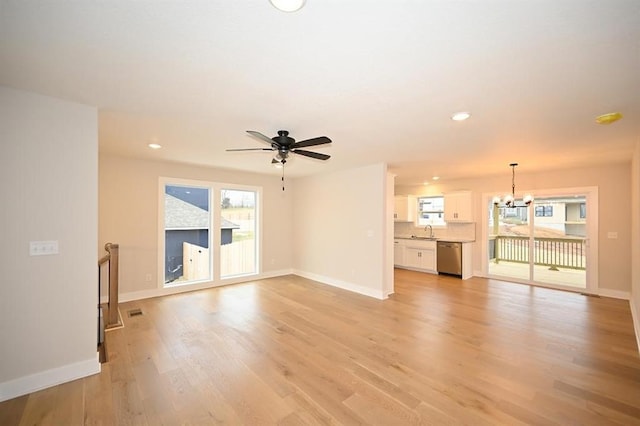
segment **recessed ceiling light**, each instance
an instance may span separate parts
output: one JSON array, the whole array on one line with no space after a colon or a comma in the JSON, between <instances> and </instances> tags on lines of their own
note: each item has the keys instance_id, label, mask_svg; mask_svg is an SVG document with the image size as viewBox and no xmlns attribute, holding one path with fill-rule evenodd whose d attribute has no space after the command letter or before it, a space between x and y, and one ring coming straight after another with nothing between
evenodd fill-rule
<instances>
[{"instance_id":1,"label":"recessed ceiling light","mask_svg":"<svg viewBox=\"0 0 640 426\"><path fill-rule=\"evenodd\" d=\"M152 149L159 149L163 147L159 144L155 143L151 143L147 145L149 146L148 147Z\"/></svg>"},{"instance_id":2,"label":"recessed ceiling light","mask_svg":"<svg viewBox=\"0 0 640 426\"><path fill-rule=\"evenodd\" d=\"M432 179L437 181L438 180L441 178L438 176L433 176Z\"/></svg>"},{"instance_id":3,"label":"recessed ceiling light","mask_svg":"<svg viewBox=\"0 0 640 426\"><path fill-rule=\"evenodd\" d=\"M281 11L286 12L294 12L302 8L305 4L305 0L269 0L274 7Z\"/></svg>"},{"instance_id":4,"label":"recessed ceiling light","mask_svg":"<svg viewBox=\"0 0 640 426\"><path fill-rule=\"evenodd\" d=\"M614 113L609 113L598 116L595 120L597 124L600 124L605 125L610 124L619 120L623 117L621 113L617 112L612 112Z\"/></svg>"},{"instance_id":5,"label":"recessed ceiling light","mask_svg":"<svg viewBox=\"0 0 640 426\"><path fill-rule=\"evenodd\" d=\"M463 121L468 119L472 115L468 112L456 112L458 113L454 113L451 117L452 120L457 121Z\"/></svg>"},{"instance_id":6,"label":"recessed ceiling light","mask_svg":"<svg viewBox=\"0 0 640 426\"><path fill-rule=\"evenodd\" d=\"M426 185L425 186L430 184L430 182L426 181L422 183L424 184L422 185Z\"/></svg>"}]
</instances>

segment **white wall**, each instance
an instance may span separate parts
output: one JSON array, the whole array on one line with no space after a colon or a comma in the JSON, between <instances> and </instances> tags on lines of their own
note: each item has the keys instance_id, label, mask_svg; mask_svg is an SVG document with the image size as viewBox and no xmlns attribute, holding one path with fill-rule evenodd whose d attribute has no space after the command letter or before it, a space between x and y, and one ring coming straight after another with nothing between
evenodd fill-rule
<instances>
[{"instance_id":1,"label":"white wall","mask_svg":"<svg viewBox=\"0 0 640 426\"><path fill-rule=\"evenodd\" d=\"M632 220L631 227L631 256L632 260L631 265L632 270L631 297L630 303L634 321L635 332L639 351L640 349L640 140L636 145L632 161L631 184L631 216Z\"/></svg>"},{"instance_id":2,"label":"white wall","mask_svg":"<svg viewBox=\"0 0 640 426\"><path fill-rule=\"evenodd\" d=\"M297 274L332 285L378 298L385 298L392 285L384 281L390 276L388 272L393 260L387 250L393 243L387 236L387 232L392 223L391 211L384 208L387 204L387 179L386 164L377 164L355 169L304 178L296 181L293 211L294 219L294 269Z\"/></svg>"},{"instance_id":3,"label":"white wall","mask_svg":"<svg viewBox=\"0 0 640 426\"><path fill-rule=\"evenodd\" d=\"M630 196L631 192L631 163L619 163L583 168L569 169L530 173L516 171L516 191L520 193L535 193L536 189L572 188L594 186L598 187L598 239L599 243L598 252L599 262L598 267L599 287L604 295L629 296L631 289L631 226L632 216ZM396 186L396 194L434 195L457 190L471 190L473 194L474 214L476 222L476 242L473 249L473 271L481 270L481 251L484 243L478 240L482 234L480 226L485 209L481 202L482 193L502 194L511 191L511 172L507 169L505 175L482 178L464 179L450 181L442 180L437 184L425 186ZM608 232L617 232L618 239L608 239Z\"/></svg>"},{"instance_id":4,"label":"white wall","mask_svg":"<svg viewBox=\"0 0 640 426\"><path fill-rule=\"evenodd\" d=\"M174 292L214 286L238 281L230 280L224 281L216 280L192 286L164 290L158 263L158 224L159 178L163 177L256 186L263 187L262 220L262 231L263 241L262 254L263 264L261 277L266 277L291 273L292 263L292 200L295 184L293 180L286 180L286 190L282 191L280 176L267 175L210 168L170 162L133 159L101 153L99 163L99 237L98 248L102 252L105 242L119 243L120 253L120 301L156 296ZM151 274L151 281L146 281L147 274Z\"/></svg>"},{"instance_id":5,"label":"white wall","mask_svg":"<svg viewBox=\"0 0 640 426\"><path fill-rule=\"evenodd\" d=\"M0 87L0 221L2 242L0 249L0 401L97 372L101 369L96 356L97 334L97 171L97 109L21 91ZM60 254L47 256L29 256L29 241L58 240Z\"/></svg>"}]
</instances>

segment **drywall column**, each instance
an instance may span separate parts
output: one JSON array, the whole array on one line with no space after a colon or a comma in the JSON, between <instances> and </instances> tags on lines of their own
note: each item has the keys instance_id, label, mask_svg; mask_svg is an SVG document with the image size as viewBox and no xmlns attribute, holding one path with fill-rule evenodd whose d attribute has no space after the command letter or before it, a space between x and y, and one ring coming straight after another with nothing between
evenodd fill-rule
<instances>
[{"instance_id":1,"label":"drywall column","mask_svg":"<svg viewBox=\"0 0 640 426\"><path fill-rule=\"evenodd\" d=\"M97 249L97 109L0 86L0 193L2 197L0 215L2 243L0 247L0 400L5 400L43 388L98 372L100 368L97 357ZM57 247L57 252L44 254L38 249L30 256L31 242L45 242L44 247Z\"/></svg>"}]
</instances>

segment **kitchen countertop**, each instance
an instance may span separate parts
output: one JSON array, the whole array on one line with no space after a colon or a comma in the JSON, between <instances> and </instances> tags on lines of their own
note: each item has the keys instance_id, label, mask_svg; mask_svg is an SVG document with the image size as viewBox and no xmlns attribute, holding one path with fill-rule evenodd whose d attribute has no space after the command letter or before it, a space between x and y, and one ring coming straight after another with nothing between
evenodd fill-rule
<instances>
[{"instance_id":1,"label":"kitchen countertop","mask_svg":"<svg viewBox=\"0 0 640 426\"><path fill-rule=\"evenodd\" d=\"M434 237L434 239L420 238L413 238L407 235L401 236L394 236L394 239L403 239L415 241L434 241L453 242L466 243L471 242L475 242L475 239L470 239L455 237Z\"/></svg>"}]
</instances>

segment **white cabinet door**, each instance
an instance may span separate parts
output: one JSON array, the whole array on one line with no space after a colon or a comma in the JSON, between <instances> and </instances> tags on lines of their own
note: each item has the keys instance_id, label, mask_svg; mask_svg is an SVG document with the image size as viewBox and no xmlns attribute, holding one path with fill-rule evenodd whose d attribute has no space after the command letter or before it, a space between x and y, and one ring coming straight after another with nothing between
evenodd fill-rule
<instances>
[{"instance_id":1,"label":"white cabinet door","mask_svg":"<svg viewBox=\"0 0 640 426\"><path fill-rule=\"evenodd\" d=\"M405 266L411 268L422 269L422 265L421 260L422 252L420 249L412 248L405 248Z\"/></svg>"},{"instance_id":2,"label":"white cabinet door","mask_svg":"<svg viewBox=\"0 0 640 426\"><path fill-rule=\"evenodd\" d=\"M437 270L436 269L436 250L427 249L422 251L421 258L422 269L433 271Z\"/></svg>"},{"instance_id":3,"label":"white cabinet door","mask_svg":"<svg viewBox=\"0 0 640 426\"><path fill-rule=\"evenodd\" d=\"M404 266L405 264L405 258L404 254L405 250L404 244L400 241L396 240L394 242L394 265L399 266Z\"/></svg>"},{"instance_id":4,"label":"white cabinet door","mask_svg":"<svg viewBox=\"0 0 640 426\"><path fill-rule=\"evenodd\" d=\"M431 242L425 242L417 243L411 242L412 246L406 246L404 253L404 267L432 272L436 272L436 245L435 240Z\"/></svg>"},{"instance_id":5,"label":"white cabinet door","mask_svg":"<svg viewBox=\"0 0 640 426\"><path fill-rule=\"evenodd\" d=\"M444 195L444 211L445 222L473 222L471 191L461 191L459 192L449 193Z\"/></svg>"},{"instance_id":6,"label":"white cabinet door","mask_svg":"<svg viewBox=\"0 0 640 426\"><path fill-rule=\"evenodd\" d=\"M417 209L416 198L412 196L407 196L399 195L394 198L395 205L394 212L394 220L398 222L414 222L416 219Z\"/></svg>"}]
</instances>

